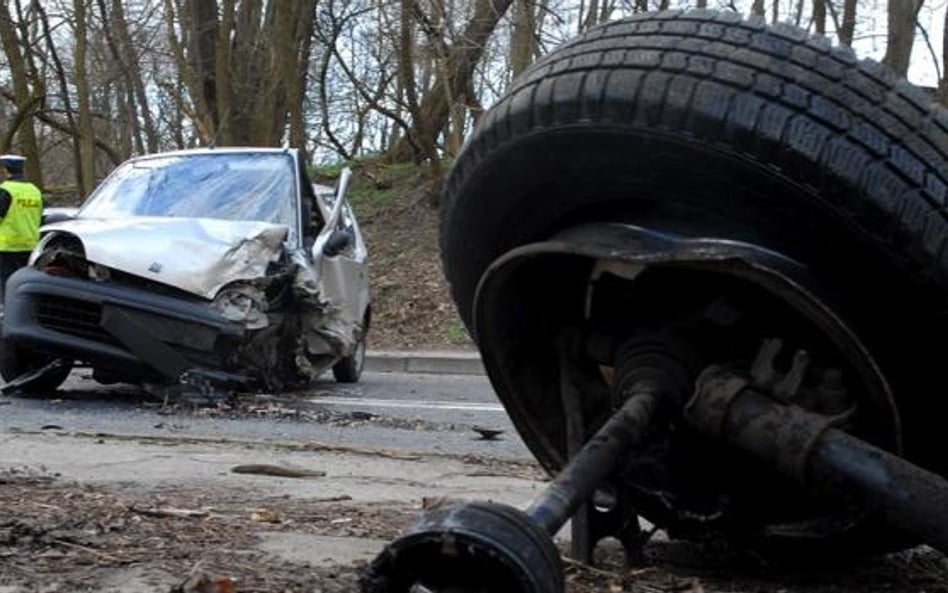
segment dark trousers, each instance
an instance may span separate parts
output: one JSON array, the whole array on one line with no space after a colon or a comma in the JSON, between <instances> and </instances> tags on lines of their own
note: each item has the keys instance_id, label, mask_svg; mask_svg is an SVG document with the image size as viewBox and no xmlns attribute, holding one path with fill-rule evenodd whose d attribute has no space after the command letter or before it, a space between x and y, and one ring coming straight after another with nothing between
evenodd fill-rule
<instances>
[{"instance_id":1,"label":"dark trousers","mask_svg":"<svg viewBox=\"0 0 948 593\"><path fill-rule=\"evenodd\" d=\"M7 279L18 269L27 265L31 251L24 252L0 252L0 290L2 290L1 296L5 295Z\"/></svg>"}]
</instances>

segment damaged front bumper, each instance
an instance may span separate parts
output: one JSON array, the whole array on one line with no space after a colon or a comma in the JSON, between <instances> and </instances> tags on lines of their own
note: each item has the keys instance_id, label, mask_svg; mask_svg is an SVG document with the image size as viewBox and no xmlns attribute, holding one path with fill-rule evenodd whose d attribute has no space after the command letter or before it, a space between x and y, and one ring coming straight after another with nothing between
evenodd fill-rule
<instances>
[{"instance_id":1,"label":"damaged front bumper","mask_svg":"<svg viewBox=\"0 0 948 593\"><path fill-rule=\"evenodd\" d=\"M14 274L7 285L2 333L4 340L78 361L115 374L119 381L168 383L180 381L186 373L203 370L228 372L237 370L237 354L247 331L244 325L227 319L207 303L182 299L150 292L133 287L51 275L32 268L24 268Z\"/></svg>"}]
</instances>

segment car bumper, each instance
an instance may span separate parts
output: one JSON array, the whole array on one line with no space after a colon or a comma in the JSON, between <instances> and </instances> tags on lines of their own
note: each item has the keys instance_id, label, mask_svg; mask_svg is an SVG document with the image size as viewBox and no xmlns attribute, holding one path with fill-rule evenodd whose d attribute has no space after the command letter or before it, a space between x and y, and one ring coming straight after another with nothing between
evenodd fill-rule
<instances>
[{"instance_id":1,"label":"car bumper","mask_svg":"<svg viewBox=\"0 0 948 593\"><path fill-rule=\"evenodd\" d=\"M23 268L12 275L6 287L2 336L6 340L55 353L123 374L155 374L169 381L188 368L227 369L245 330L243 326L224 318L208 304L156 294L133 287L49 275L33 268Z\"/></svg>"}]
</instances>

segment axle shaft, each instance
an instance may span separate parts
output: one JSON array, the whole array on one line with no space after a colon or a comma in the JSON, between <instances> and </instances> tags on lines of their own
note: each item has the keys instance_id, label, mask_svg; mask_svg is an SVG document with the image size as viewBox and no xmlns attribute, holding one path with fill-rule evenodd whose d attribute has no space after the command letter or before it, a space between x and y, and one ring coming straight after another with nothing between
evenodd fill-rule
<instances>
[{"instance_id":1,"label":"axle shaft","mask_svg":"<svg viewBox=\"0 0 948 593\"><path fill-rule=\"evenodd\" d=\"M811 489L834 494L841 499L855 500L861 507L878 515L888 527L916 538L948 554L948 522L944 510L948 504L948 480L834 427L834 420L792 405L783 405L749 387L748 381L737 375L711 372L700 379L695 395L686 408L686 418L695 427L709 436L732 443L760 460L773 464L779 471Z\"/></svg>"},{"instance_id":2,"label":"axle shaft","mask_svg":"<svg viewBox=\"0 0 948 593\"><path fill-rule=\"evenodd\" d=\"M643 438L647 431L658 401L653 389L644 384L637 387L619 410L601 427L526 511L527 515L540 527L552 536L563 526L582 504L588 500L602 483L615 472L619 465Z\"/></svg>"}]
</instances>

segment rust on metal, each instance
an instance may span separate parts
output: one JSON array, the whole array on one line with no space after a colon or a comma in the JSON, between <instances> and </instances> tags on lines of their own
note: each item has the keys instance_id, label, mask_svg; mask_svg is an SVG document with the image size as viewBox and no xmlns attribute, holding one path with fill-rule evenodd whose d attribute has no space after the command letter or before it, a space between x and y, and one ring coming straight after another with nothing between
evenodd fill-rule
<instances>
[{"instance_id":1,"label":"rust on metal","mask_svg":"<svg viewBox=\"0 0 948 593\"><path fill-rule=\"evenodd\" d=\"M705 372L699 381L694 397L686 407L685 416L689 423L708 436L728 442L772 466L817 493L856 501L865 509L878 515L888 527L918 539L943 552L948 552L948 519L943 511L948 505L948 480L835 427L838 418L813 413L794 405L783 404L750 388L748 382L739 375L712 368Z\"/></svg>"}]
</instances>

